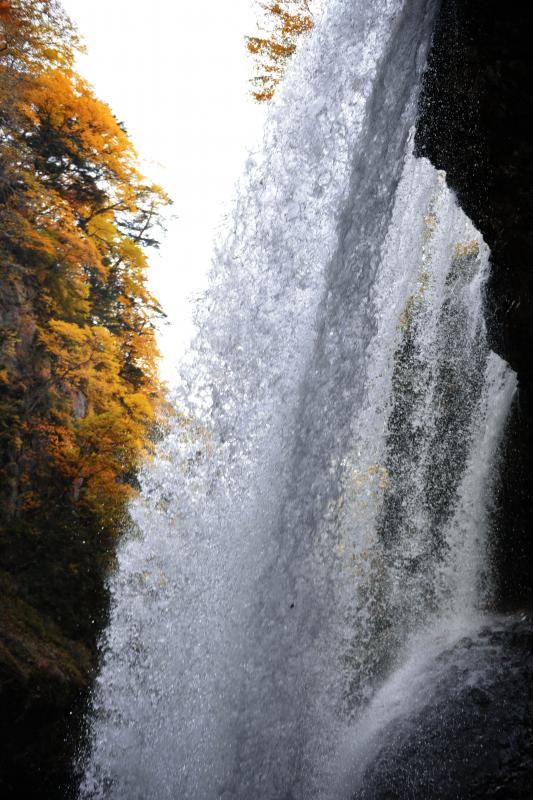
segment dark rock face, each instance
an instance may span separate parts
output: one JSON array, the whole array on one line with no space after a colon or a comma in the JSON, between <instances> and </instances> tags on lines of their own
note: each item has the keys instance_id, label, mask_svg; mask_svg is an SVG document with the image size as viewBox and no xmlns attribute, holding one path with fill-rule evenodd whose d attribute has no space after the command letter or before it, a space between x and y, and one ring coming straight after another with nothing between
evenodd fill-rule
<instances>
[{"instance_id":1,"label":"dark rock face","mask_svg":"<svg viewBox=\"0 0 533 800\"><path fill-rule=\"evenodd\" d=\"M533 73L533 5L519 0L442 0L419 109L415 151L446 171L448 184L456 192L460 205L478 227L492 251L492 273L486 297L490 344L517 372L520 390L508 426L495 507L494 567L498 585L496 604L502 610L533 607ZM369 760L360 766L359 786L353 800L467 800L490 798L524 800L533 798L533 622L510 620L459 642L438 657L411 712L392 721L381 731Z\"/></svg>"},{"instance_id":2,"label":"dark rock face","mask_svg":"<svg viewBox=\"0 0 533 800\"><path fill-rule=\"evenodd\" d=\"M25 601L15 580L5 572L0 571L0 742L0 796L4 800L20 800L24 797L44 797L48 800L64 800L75 796L75 778L72 767L76 746L81 733L91 677L94 669L94 654L85 643L69 639L61 628L49 617Z\"/></svg>"},{"instance_id":3,"label":"dark rock face","mask_svg":"<svg viewBox=\"0 0 533 800\"><path fill-rule=\"evenodd\" d=\"M487 798L506 800L530 800L533 796L533 627L530 622L512 621L482 630L478 636L464 638L453 647L441 653L429 669L423 704L419 702L414 713L395 720L379 733L379 744L361 778L353 800L481 800Z\"/></svg>"},{"instance_id":4,"label":"dark rock face","mask_svg":"<svg viewBox=\"0 0 533 800\"><path fill-rule=\"evenodd\" d=\"M446 172L448 185L455 191L460 204L483 235L492 252L492 272L486 298L490 345L518 372L519 392L508 426L495 505L494 567L498 585L496 604L502 610L531 608L533 604L533 45L533 4L520 0L442 0L420 104L415 151ZM495 625L456 643L424 668L428 670L416 692L406 679L403 687L410 710L381 727L367 752L363 749L354 800L479 800L486 798L529 800L533 797L533 622L513 619Z\"/></svg>"},{"instance_id":5,"label":"dark rock face","mask_svg":"<svg viewBox=\"0 0 533 800\"><path fill-rule=\"evenodd\" d=\"M443 0L421 99L416 145L417 154L427 156L437 168L446 170L448 183L456 193L461 206L482 233L492 252L492 276L486 297L491 345L518 372L519 394L510 422L503 460L497 526L499 532L495 550L501 608L519 608L533 603L533 350L533 134L533 52L532 39L533 5L521 0L506 3L501 0Z\"/></svg>"}]
</instances>

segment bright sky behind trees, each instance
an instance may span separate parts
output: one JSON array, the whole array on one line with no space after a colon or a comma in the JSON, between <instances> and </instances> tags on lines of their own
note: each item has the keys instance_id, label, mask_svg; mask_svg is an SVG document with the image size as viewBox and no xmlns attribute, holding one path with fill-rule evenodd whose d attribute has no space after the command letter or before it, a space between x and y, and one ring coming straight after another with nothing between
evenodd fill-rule
<instances>
[{"instance_id":1,"label":"bright sky behind trees","mask_svg":"<svg viewBox=\"0 0 533 800\"><path fill-rule=\"evenodd\" d=\"M160 182L174 201L167 236L158 256L151 258L150 285L168 315L170 324L163 329L160 341L163 357L162 376L172 382L178 360L186 348L193 331L191 297L203 289L209 266L213 236L224 209L229 207L235 183L243 167L248 147L253 147L259 135L266 110L249 97L251 66L245 47L245 35L255 32L258 12L253 0L231 0L230 4L212 0L178 1L164 0L106 0L62 0L84 39L89 53L80 59L79 69L125 125L142 158L148 176Z\"/></svg>"}]
</instances>

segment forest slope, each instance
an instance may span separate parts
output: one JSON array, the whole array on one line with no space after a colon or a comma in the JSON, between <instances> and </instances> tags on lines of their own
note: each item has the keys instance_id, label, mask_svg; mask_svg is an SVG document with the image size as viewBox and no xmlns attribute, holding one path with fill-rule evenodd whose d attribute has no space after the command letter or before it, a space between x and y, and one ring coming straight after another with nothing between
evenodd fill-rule
<instances>
[{"instance_id":1,"label":"forest slope","mask_svg":"<svg viewBox=\"0 0 533 800\"><path fill-rule=\"evenodd\" d=\"M163 312L146 287L147 248L157 247L162 208L169 200L159 187L147 183L139 172L136 153L123 126L74 69L77 33L56 0L1 0L0 5L0 709L3 748L0 783L3 798L37 787L49 798L56 796L63 777L49 774L50 786L41 776L43 765L55 750L59 773L72 756L65 740L75 704L82 701L95 660L96 642L106 612L105 575L124 519L126 504L135 491L136 467L151 450L158 433L158 412L163 396L158 377L154 323Z\"/></svg>"}]
</instances>

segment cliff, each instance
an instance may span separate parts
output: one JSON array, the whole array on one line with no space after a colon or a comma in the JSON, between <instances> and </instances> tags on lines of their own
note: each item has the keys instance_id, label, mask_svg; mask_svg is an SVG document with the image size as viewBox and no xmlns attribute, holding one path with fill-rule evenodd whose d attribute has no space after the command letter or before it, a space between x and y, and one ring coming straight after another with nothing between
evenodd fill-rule
<instances>
[{"instance_id":1,"label":"cliff","mask_svg":"<svg viewBox=\"0 0 533 800\"><path fill-rule=\"evenodd\" d=\"M164 392L158 378L155 322L163 313L147 287L148 248L157 246L161 208L169 201L162 189L147 182L139 172L137 154L122 125L73 68L79 37L59 3L48 0L0 2L0 738L0 793L5 799L25 796L66 797L73 752L96 655L96 643L107 612L106 573L127 516L127 502L135 492L137 466L152 451Z\"/></svg>"},{"instance_id":2,"label":"cliff","mask_svg":"<svg viewBox=\"0 0 533 800\"><path fill-rule=\"evenodd\" d=\"M533 672L533 628L530 619L502 618L442 650L429 664L424 662L424 653L418 654L423 666L422 673L410 672L410 681L403 691L409 699L410 714L397 715L379 731L379 738L373 743L372 758L362 769L359 789L352 800L450 800L460 798L471 800L529 800L531 796L531 766L533 762L533 726L531 713Z\"/></svg>"},{"instance_id":3,"label":"cliff","mask_svg":"<svg viewBox=\"0 0 533 800\"><path fill-rule=\"evenodd\" d=\"M533 337L533 141L530 134L533 103L531 28L533 9L525 2L502 3L498 0L443 0L424 84L416 140L417 154L427 156L437 168L446 170L448 184L455 190L460 204L484 236L492 252L492 272L486 300L491 345L518 373L519 392L508 427L495 515L495 563L498 586L497 606L501 609L529 607L533 600L533 538L530 533L533 522L533 360L531 356Z\"/></svg>"},{"instance_id":4,"label":"cliff","mask_svg":"<svg viewBox=\"0 0 533 800\"><path fill-rule=\"evenodd\" d=\"M533 731L530 719L533 702L533 625L527 613L533 601L533 362L531 355L533 323L533 170L531 124L533 110L531 28L533 11L525 2L505 3L493 0L442 0L422 93L415 150L447 173L447 182L456 193L460 204L481 232L492 251L491 275L486 295L486 312L491 346L517 371L519 390L508 425L493 513L493 551L497 593L494 604L496 611L522 610L520 616L507 615L493 620L474 637L466 637L440 654L428 670L426 683L414 691L411 685L405 687L406 695L414 698L406 715L393 720L381 731L370 761L362 770L356 800L419 797L447 800L455 797L522 799L530 798L533 763Z\"/></svg>"}]
</instances>

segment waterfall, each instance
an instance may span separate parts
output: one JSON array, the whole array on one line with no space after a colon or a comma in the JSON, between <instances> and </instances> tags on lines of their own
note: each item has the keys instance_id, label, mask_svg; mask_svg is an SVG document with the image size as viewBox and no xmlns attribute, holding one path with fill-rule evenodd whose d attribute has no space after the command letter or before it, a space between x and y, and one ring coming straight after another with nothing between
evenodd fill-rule
<instances>
[{"instance_id":1,"label":"waterfall","mask_svg":"<svg viewBox=\"0 0 533 800\"><path fill-rule=\"evenodd\" d=\"M409 646L426 631L474 623L490 600L490 498L498 445L514 389L514 374L488 347L483 316L483 290L489 267L489 250L446 186L445 175L412 154L412 134L421 75L426 61L437 3L429 0L331 0L309 40L297 54L270 113L263 152L250 156L225 235L216 250L209 288L198 310L199 333L184 370L171 429L142 475L142 493L132 507L133 528L121 546L112 585L112 610L93 696L80 798L123 800L333 799L348 796L358 737L366 736L365 711L390 675L400 674Z\"/></svg>"}]
</instances>

